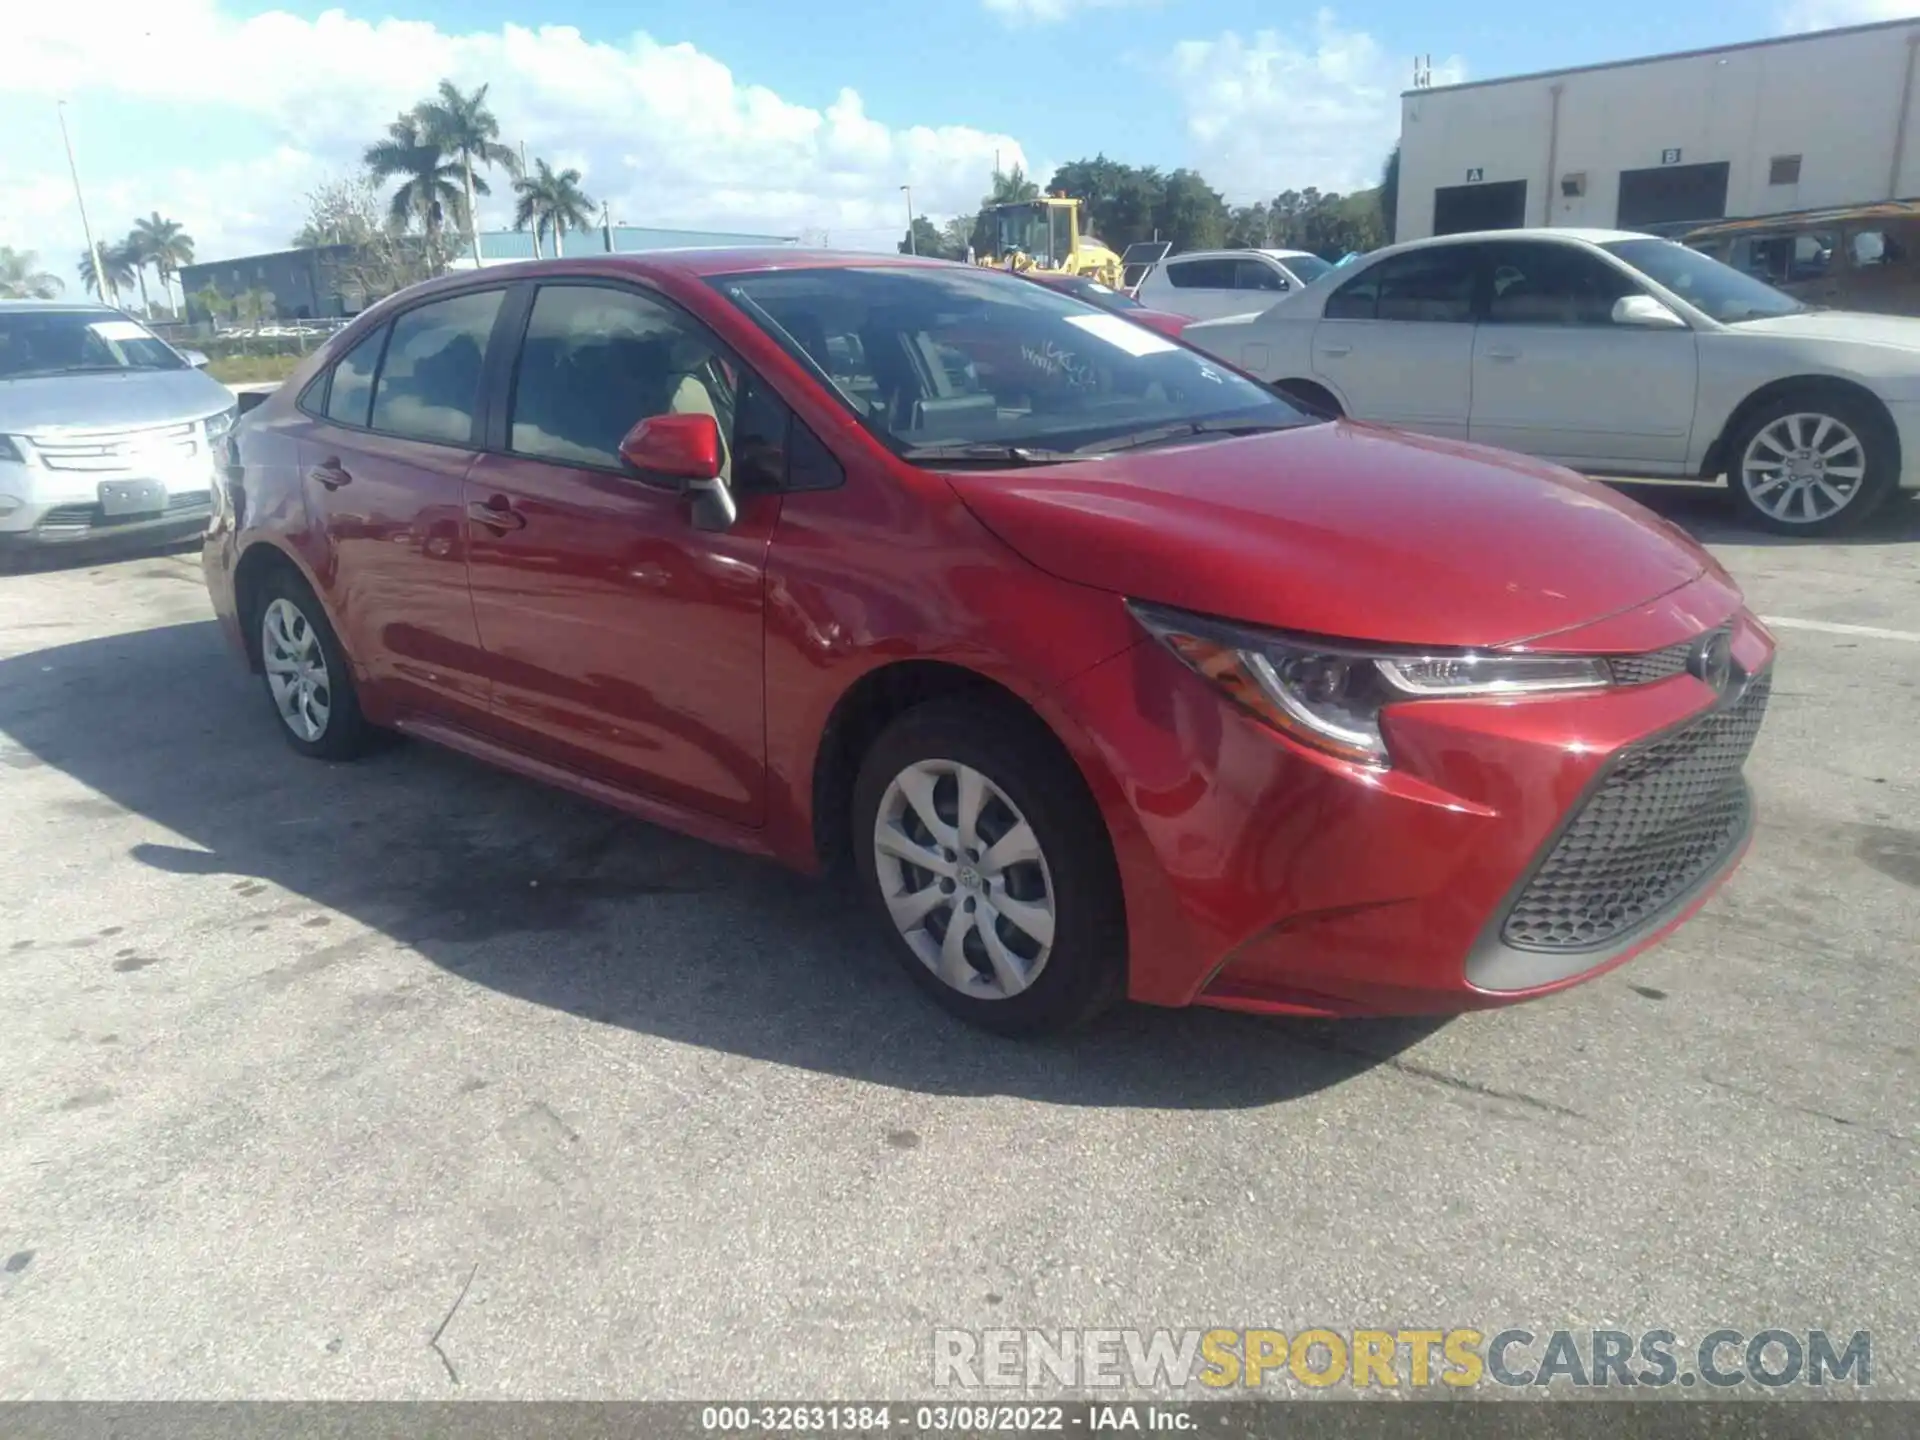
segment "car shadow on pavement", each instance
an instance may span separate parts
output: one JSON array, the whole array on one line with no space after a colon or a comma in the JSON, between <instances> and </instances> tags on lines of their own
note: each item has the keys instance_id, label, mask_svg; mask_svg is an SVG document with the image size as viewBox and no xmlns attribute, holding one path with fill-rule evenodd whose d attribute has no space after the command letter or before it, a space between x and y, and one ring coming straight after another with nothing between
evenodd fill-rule
<instances>
[{"instance_id":1,"label":"car shadow on pavement","mask_svg":"<svg viewBox=\"0 0 1920 1440\"><path fill-rule=\"evenodd\" d=\"M51 766L171 835L131 847L132 861L234 890L234 925L269 930L274 910L250 896L275 886L404 945L470 983L602 1023L722 1051L911 1090L947 1094L1011 1094L1063 1104L1243 1108L1310 1094L1396 1057L1445 1023L1434 1019L1321 1023L1127 1006L1076 1036L1020 1044L983 1034L950 1019L915 989L843 882L819 881L688 839L422 744L404 744L355 765L316 765L287 750L255 680L230 657L211 620L125 633L0 659L0 773ZM304 930L279 907L283 937L263 943L293 985L304 972L299 949L337 956L341 929Z\"/></svg>"},{"instance_id":2,"label":"car shadow on pavement","mask_svg":"<svg viewBox=\"0 0 1920 1440\"><path fill-rule=\"evenodd\" d=\"M1766 531L1740 517L1723 484L1718 486L1619 481L1610 483L1619 492L1678 525L1702 543L1762 547L1796 547L1824 544L1850 546L1888 545L1920 543L1920 498L1906 493L1895 495L1856 529L1829 537L1799 537Z\"/></svg>"}]
</instances>

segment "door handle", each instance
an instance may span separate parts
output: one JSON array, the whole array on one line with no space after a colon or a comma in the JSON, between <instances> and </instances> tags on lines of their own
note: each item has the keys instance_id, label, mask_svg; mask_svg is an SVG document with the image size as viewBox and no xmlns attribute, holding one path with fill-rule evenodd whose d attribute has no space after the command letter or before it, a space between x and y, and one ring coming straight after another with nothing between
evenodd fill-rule
<instances>
[{"instance_id":1,"label":"door handle","mask_svg":"<svg viewBox=\"0 0 1920 1440\"><path fill-rule=\"evenodd\" d=\"M330 458L308 469L308 478L320 484L330 491L335 490L349 483L352 477L340 464L337 458Z\"/></svg>"},{"instance_id":2,"label":"door handle","mask_svg":"<svg viewBox=\"0 0 1920 1440\"><path fill-rule=\"evenodd\" d=\"M1508 362L1519 359L1521 352L1517 349L1505 347L1488 348L1485 353L1488 358L1495 361Z\"/></svg>"},{"instance_id":3,"label":"door handle","mask_svg":"<svg viewBox=\"0 0 1920 1440\"><path fill-rule=\"evenodd\" d=\"M487 501L472 501L468 503L468 512L471 519L503 533L507 531L524 528L526 521L525 516L511 508L505 498L496 496Z\"/></svg>"},{"instance_id":4,"label":"door handle","mask_svg":"<svg viewBox=\"0 0 1920 1440\"><path fill-rule=\"evenodd\" d=\"M1318 353L1330 357L1343 357L1351 353L1351 346L1346 344L1326 344L1318 347Z\"/></svg>"}]
</instances>

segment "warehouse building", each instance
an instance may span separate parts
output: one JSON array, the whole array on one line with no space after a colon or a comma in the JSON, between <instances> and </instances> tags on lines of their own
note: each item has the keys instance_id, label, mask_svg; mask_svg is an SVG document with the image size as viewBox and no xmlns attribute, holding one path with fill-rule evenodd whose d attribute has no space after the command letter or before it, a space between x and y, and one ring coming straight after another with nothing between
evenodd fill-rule
<instances>
[{"instance_id":1,"label":"warehouse building","mask_svg":"<svg viewBox=\"0 0 1920 1440\"><path fill-rule=\"evenodd\" d=\"M1637 60L1458 85L1418 88L1404 93L1396 239L1519 226L1590 226L1676 233L1704 221L1920 196L1920 103L1915 96L1920 17Z\"/></svg>"}]
</instances>

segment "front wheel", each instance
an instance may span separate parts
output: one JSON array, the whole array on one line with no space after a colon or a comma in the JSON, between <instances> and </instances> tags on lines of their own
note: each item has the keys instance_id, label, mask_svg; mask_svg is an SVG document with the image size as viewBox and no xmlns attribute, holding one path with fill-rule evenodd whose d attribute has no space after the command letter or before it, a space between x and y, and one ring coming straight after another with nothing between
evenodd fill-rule
<instances>
[{"instance_id":1,"label":"front wheel","mask_svg":"<svg viewBox=\"0 0 1920 1440\"><path fill-rule=\"evenodd\" d=\"M1071 761L1037 724L980 701L937 701L906 712L884 732L867 755L854 788L853 837L860 881L913 980L950 1012L983 1028L1014 1035L1060 1031L1092 1018L1124 989L1126 928L1118 878L1105 825Z\"/></svg>"},{"instance_id":2,"label":"front wheel","mask_svg":"<svg viewBox=\"0 0 1920 1440\"><path fill-rule=\"evenodd\" d=\"M1729 488L1737 505L1750 520L1773 532L1814 537L1837 533L1863 523L1891 494L1898 484L1897 438L1888 419L1874 405L1848 394L1813 392L1785 395L1763 406L1745 421L1730 446Z\"/></svg>"}]
</instances>

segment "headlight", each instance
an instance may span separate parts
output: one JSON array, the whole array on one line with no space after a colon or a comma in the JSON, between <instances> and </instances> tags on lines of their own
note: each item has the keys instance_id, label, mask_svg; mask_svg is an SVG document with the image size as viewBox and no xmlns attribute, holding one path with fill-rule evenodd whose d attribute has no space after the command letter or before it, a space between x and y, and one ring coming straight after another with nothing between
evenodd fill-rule
<instances>
[{"instance_id":1,"label":"headlight","mask_svg":"<svg viewBox=\"0 0 1920 1440\"><path fill-rule=\"evenodd\" d=\"M207 442L209 451L216 451L220 443L231 431L239 416L239 412L237 404L215 415L209 416L204 422Z\"/></svg>"},{"instance_id":2,"label":"headlight","mask_svg":"<svg viewBox=\"0 0 1920 1440\"><path fill-rule=\"evenodd\" d=\"M9 461L17 463L25 463L26 457L24 451L10 436L0 435L0 461Z\"/></svg>"},{"instance_id":3,"label":"headlight","mask_svg":"<svg viewBox=\"0 0 1920 1440\"><path fill-rule=\"evenodd\" d=\"M1411 652L1341 646L1233 624L1131 600L1128 607L1141 624L1193 670L1258 717L1299 742L1340 758L1385 767L1390 761L1379 723L1380 711L1389 704L1444 697L1505 696L1607 687L1613 680L1605 660L1596 657L1487 654L1473 651Z\"/></svg>"}]
</instances>

